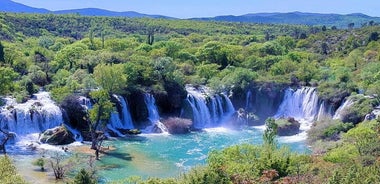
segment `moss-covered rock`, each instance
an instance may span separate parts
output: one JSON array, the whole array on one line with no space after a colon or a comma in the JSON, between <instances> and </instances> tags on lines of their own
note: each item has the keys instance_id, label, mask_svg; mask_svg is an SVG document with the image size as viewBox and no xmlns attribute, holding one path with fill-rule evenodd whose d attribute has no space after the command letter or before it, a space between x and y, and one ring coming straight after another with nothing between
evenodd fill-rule
<instances>
[{"instance_id":1,"label":"moss-covered rock","mask_svg":"<svg viewBox=\"0 0 380 184\"><path fill-rule=\"evenodd\" d=\"M75 140L72 133L68 131L65 127L61 126L60 126L50 129L49 129L42 133L40 137L40 142L49 144L54 145L64 145L69 144L74 142Z\"/></svg>"},{"instance_id":2,"label":"moss-covered rock","mask_svg":"<svg viewBox=\"0 0 380 184\"><path fill-rule=\"evenodd\" d=\"M277 134L280 136L289 136L297 134L300 132L300 124L298 121L291 117L290 117L286 119L279 119L274 122L278 125Z\"/></svg>"}]
</instances>

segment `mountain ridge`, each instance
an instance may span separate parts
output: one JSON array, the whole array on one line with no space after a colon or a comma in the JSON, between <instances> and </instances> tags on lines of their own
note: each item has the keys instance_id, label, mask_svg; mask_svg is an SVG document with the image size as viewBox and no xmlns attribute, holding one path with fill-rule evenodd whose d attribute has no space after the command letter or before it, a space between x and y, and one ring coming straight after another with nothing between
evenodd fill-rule
<instances>
[{"instance_id":1,"label":"mountain ridge","mask_svg":"<svg viewBox=\"0 0 380 184\"><path fill-rule=\"evenodd\" d=\"M299 24L313 26L319 25L334 26L341 28L347 27L347 24L354 23L355 27L359 27L371 21L379 23L380 21L380 17L373 17L360 13L343 14L327 13L313 13L296 11L294 12L289 12L285 13L277 12L251 13L240 15L223 15L212 17L189 18L189 20L208 21L235 22L253 23L274 24ZM52 11L41 8L36 8L12 1L13 0L0 0L0 11L4 12L25 13L41 13L64 14L77 14L87 16L115 16L119 17L144 18L178 19L173 17L162 15L155 15L145 14L133 11L128 11L120 12L96 8L89 8L75 9Z\"/></svg>"}]
</instances>

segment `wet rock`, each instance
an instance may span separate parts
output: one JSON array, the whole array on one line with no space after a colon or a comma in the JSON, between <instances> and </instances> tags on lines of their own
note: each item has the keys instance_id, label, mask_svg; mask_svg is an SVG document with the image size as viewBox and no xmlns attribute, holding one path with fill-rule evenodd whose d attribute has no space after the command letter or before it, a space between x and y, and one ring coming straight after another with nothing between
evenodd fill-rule
<instances>
[{"instance_id":1,"label":"wet rock","mask_svg":"<svg viewBox=\"0 0 380 184\"><path fill-rule=\"evenodd\" d=\"M49 144L54 145L64 145L72 143L75 141L73 137L73 134L67 130L67 129L62 126L60 126L50 129L49 129L42 133L40 137L40 142Z\"/></svg>"},{"instance_id":2,"label":"wet rock","mask_svg":"<svg viewBox=\"0 0 380 184\"><path fill-rule=\"evenodd\" d=\"M163 124L165 125L167 129L170 134L185 134L190 133L192 122L190 119L176 118L169 118L165 120L164 120Z\"/></svg>"}]
</instances>

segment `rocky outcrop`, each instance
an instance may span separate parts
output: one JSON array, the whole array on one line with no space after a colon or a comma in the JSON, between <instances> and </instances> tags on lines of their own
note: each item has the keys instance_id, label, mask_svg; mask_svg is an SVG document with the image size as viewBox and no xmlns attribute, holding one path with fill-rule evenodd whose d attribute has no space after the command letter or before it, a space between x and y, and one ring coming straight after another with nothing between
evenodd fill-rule
<instances>
[{"instance_id":1,"label":"rocky outcrop","mask_svg":"<svg viewBox=\"0 0 380 184\"><path fill-rule=\"evenodd\" d=\"M242 108L246 111L246 113L255 118L250 118L249 125L260 125L264 124L264 120L275 115L276 112L283 99L285 89L289 88L289 84L281 84L270 82L263 83L256 83L247 88L244 95L239 95L234 93L233 98L233 102L235 107Z\"/></svg>"},{"instance_id":2,"label":"rocky outcrop","mask_svg":"<svg viewBox=\"0 0 380 184\"><path fill-rule=\"evenodd\" d=\"M179 114L180 111L182 107L183 98L185 100L187 93L184 87L173 81L167 81L164 83L164 87L165 91L158 92L154 91L153 90L157 105L159 106L162 113L167 114Z\"/></svg>"},{"instance_id":3,"label":"rocky outcrop","mask_svg":"<svg viewBox=\"0 0 380 184\"><path fill-rule=\"evenodd\" d=\"M47 130L40 135L40 142L49 144L54 145L64 145L72 143L75 141L73 137L73 134L66 129L66 128L62 126L58 126L60 127L57 127L50 129Z\"/></svg>"},{"instance_id":4,"label":"rocky outcrop","mask_svg":"<svg viewBox=\"0 0 380 184\"><path fill-rule=\"evenodd\" d=\"M299 133L300 131L300 124L298 121L291 117L290 117L286 119L280 119L276 120L276 124L278 125L277 134L280 136L291 136Z\"/></svg>"},{"instance_id":5,"label":"rocky outcrop","mask_svg":"<svg viewBox=\"0 0 380 184\"><path fill-rule=\"evenodd\" d=\"M170 134L184 134L189 133L191 129L192 121L189 119L185 119L174 117L176 118L172 117L174 118L169 118L165 120L164 120L163 124L165 125L167 129Z\"/></svg>"},{"instance_id":6,"label":"rocky outcrop","mask_svg":"<svg viewBox=\"0 0 380 184\"><path fill-rule=\"evenodd\" d=\"M79 130L84 138L84 140L89 141L89 137L90 137L88 134L89 126L87 110L85 106L85 102L83 102L84 98L79 96L69 96L61 103L61 107L64 111L64 117L65 121L69 123L73 128Z\"/></svg>"}]
</instances>

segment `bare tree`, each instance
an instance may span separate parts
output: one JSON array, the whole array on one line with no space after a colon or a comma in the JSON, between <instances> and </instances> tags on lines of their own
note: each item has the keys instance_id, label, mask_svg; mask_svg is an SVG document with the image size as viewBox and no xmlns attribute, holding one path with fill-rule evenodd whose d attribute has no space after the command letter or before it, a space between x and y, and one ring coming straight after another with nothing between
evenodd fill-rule
<instances>
[{"instance_id":1,"label":"bare tree","mask_svg":"<svg viewBox=\"0 0 380 184\"><path fill-rule=\"evenodd\" d=\"M3 135L0 140L0 150L3 150L3 153L6 154L6 146L5 146L6 144L10 139L15 137L16 135L15 133L6 131L7 130L2 130L0 127L0 131L2 134ZM2 118L1 121L3 120Z\"/></svg>"}]
</instances>

